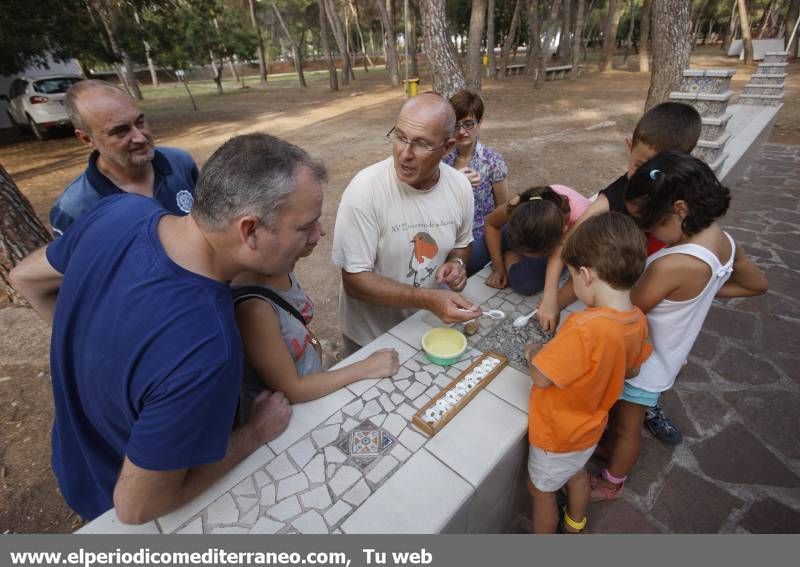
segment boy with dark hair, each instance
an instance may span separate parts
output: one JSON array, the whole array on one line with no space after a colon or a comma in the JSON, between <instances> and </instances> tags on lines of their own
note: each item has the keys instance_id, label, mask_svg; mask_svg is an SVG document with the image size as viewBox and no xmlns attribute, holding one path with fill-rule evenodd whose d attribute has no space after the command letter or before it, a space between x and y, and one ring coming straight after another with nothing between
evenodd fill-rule
<instances>
[{"instance_id":1,"label":"boy with dark hair","mask_svg":"<svg viewBox=\"0 0 800 567\"><path fill-rule=\"evenodd\" d=\"M651 352L646 317L630 300L630 291L644 269L646 254L645 236L632 219L618 213L610 212L590 218L575 231L564 246L562 257L575 283L575 292L588 308L570 316L553 339L532 357L535 347L531 344L526 351L533 383L529 408L529 433L530 451L528 465L533 506L532 525L534 533L554 533L558 522L555 492L566 484L567 504L564 509L562 530L572 533L580 533L586 526L585 512L589 501L590 488L585 465L597 446L605 427L610 409L620 397L625 379L634 377Z\"/></svg>"},{"instance_id":2,"label":"boy with dark hair","mask_svg":"<svg viewBox=\"0 0 800 567\"><path fill-rule=\"evenodd\" d=\"M625 140L628 156L627 172L601 191L595 200L573 226L572 231L589 217L610 211L631 215L625 201L625 189L629 179L641 165L662 151L672 151L688 154L693 150L699 138L703 120L692 106L676 102L665 102L655 106L645 113L636 125L632 137ZM555 264L552 270L548 267L542 302L538 309L537 319L544 330L554 331L558 324L560 310L577 299L570 279L560 290L557 283L564 267ZM678 445L682 440L682 433L663 413L659 405L648 409L644 423L651 433L662 442L669 445ZM664 246L655 239L649 237L647 250L648 256Z\"/></svg>"}]
</instances>

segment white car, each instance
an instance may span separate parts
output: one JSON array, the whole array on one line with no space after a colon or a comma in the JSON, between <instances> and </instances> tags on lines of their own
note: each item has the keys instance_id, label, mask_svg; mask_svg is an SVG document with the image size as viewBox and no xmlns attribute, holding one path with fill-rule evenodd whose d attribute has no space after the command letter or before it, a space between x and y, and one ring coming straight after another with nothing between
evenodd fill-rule
<instances>
[{"instance_id":1,"label":"white car","mask_svg":"<svg viewBox=\"0 0 800 567\"><path fill-rule=\"evenodd\" d=\"M55 75L39 77L21 77L14 80L11 84L8 96L0 94L0 99L6 102L8 116L13 125L21 130L28 129L40 140L44 139L50 130L71 125L64 106L65 93L71 85L83 79L77 75Z\"/></svg>"}]
</instances>

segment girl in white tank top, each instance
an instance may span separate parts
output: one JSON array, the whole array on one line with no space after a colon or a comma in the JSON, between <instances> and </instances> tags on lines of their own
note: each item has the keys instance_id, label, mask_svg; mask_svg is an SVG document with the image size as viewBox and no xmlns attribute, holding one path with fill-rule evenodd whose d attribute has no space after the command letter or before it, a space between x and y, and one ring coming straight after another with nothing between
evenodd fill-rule
<instances>
[{"instance_id":1,"label":"girl in white tank top","mask_svg":"<svg viewBox=\"0 0 800 567\"><path fill-rule=\"evenodd\" d=\"M625 480L638 459L642 424L646 409L657 401L659 394L671 388L697 337L715 297L738 297L763 294L767 287L766 279L760 269L748 258L730 235L722 230L716 220L724 215L730 202L730 191L721 185L707 165L696 158L671 152L663 152L641 166L631 179L626 190L626 201L635 203L637 220L642 227L667 245L648 259L644 273L631 294L631 299L647 316L653 354L642 366L638 375L627 381L622 397L612 410L610 424L613 442L607 468L592 480L592 502L619 498Z\"/></svg>"}]
</instances>

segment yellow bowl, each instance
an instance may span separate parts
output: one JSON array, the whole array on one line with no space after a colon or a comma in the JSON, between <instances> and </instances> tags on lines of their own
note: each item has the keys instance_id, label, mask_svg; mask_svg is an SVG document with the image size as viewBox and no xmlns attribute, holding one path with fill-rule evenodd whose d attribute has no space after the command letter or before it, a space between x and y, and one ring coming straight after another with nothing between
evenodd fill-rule
<instances>
[{"instance_id":1,"label":"yellow bowl","mask_svg":"<svg viewBox=\"0 0 800 567\"><path fill-rule=\"evenodd\" d=\"M464 334L454 329L447 327L439 327L430 330L423 335L421 343L424 351L427 357L431 362L444 366L450 365L458 362L465 351L467 347L467 341Z\"/></svg>"}]
</instances>

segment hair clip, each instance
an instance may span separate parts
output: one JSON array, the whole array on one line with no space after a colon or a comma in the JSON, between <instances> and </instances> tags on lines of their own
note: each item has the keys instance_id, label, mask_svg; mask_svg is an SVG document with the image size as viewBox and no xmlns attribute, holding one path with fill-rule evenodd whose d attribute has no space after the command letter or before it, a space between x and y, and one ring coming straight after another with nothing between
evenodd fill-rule
<instances>
[{"instance_id":1,"label":"hair clip","mask_svg":"<svg viewBox=\"0 0 800 567\"><path fill-rule=\"evenodd\" d=\"M657 176L659 173L663 173L660 171L662 170L654 169L650 171L649 175L651 179L651 180L655 181L657 178Z\"/></svg>"},{"instance_id":2,"label":"hair clip","mask_svg":"<svg viewBox=\"0 0 800 567\"><path fill-rule=\"evenodd\" d=\"M532 196L527 200L531 201L538 200L542 200L542 197L540 196Z\"/></svg>"}]
</instances>

